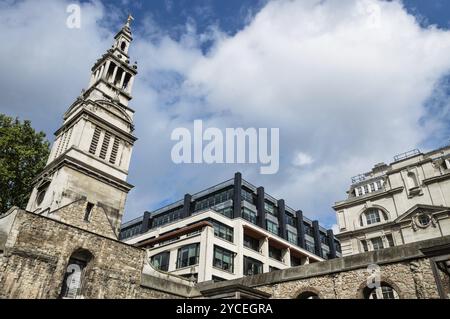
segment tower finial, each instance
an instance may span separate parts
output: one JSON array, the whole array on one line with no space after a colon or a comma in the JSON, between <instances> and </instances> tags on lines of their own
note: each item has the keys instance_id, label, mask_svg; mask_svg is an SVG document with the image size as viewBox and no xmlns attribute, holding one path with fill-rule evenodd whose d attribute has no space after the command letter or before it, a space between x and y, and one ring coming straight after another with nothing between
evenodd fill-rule
<instances>
[{"instance_id":1,"label":"tower finial","mask_svg":"<svg viewBox=\"0 0 450 319\"><path fill-rule=\"evenodd\" d=\"M134 20L134 18L131 14L131 12L128 16L126 24L127 27L130 27L131 20L132 21Z\"/></svg>"}]
</instances>

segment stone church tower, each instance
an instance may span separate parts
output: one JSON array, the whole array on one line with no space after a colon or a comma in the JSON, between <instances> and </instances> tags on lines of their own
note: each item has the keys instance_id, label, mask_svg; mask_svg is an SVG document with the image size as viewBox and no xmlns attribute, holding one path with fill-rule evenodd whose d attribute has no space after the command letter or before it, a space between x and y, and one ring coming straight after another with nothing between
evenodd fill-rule
<instances>
[{"instance_id":1,"label":"stone church tower","mask_svg":"<svg viewBox=\"0 0 450 319\"><path fill-rule=\"evenodd\" d=\"M115 37L114 45L93 65L89 85L69 108L65 114L63 124L55 133L56 137L45 170L34 180L34 187L27 207L28 211L44 215L81 228L113 238L117 237L127 195L133 186L126 183L132 150L135 140L133 122L134 111L129 107L134 79L137 73L137 64L131 65L128 53L132 39L130 24L133 18L129 16L127 22Z\"/></svg>"}]
</instances>

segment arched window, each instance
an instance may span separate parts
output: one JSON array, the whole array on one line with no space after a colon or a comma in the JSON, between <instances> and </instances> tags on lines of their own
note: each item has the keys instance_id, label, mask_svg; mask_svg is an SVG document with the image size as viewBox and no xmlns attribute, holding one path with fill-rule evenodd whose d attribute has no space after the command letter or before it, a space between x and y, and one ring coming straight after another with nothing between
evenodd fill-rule
<instances>
[{"instance_id":1,"label":"arched window","mask_svg":"<svg viewBox=\"0 0 450 319\"><path fill-rule=\"evenodd\" d=\"M38 187L36 201L37 206L41 205L44 199L48 189L50 185L50 181L47 181L43 183Z\"/></svg>"},{"instance_id":2,"label":"arched window","mask_svg":"<svg viewBox=\"0 0 450 319\"><path fill-rule=\"evenodd\" d=\"M385 222L389 220L389 215L384 210L374 207L373 207L366 210L360 215L359 222L361 227L370 225L382 222Z\"/></svg>"},{"instance_id":3,"label":"arched window","mask_svg":"<svg viewBox=\"0 0 450 319\"><path fill-rule=\"evenodd\" d=\"M396 290L389 285L385 283L380 283L382 284L378 287L374 288L370 288L366 287L363 291L363 295L365 299L399 299L399 296Z\"/></svg>"},{"instance_id":4,"label":"arched window","mask_svg":"<svg viewBox=\"0 0 450 319\"><path fill-rule=\"evenodd\" d=\"M320 299L319 295L315 292L311 291L302 291L297 297L297 299Z\"/></svg>"},{"instance_id":5,"label":"arched window","mask_svg":"<svg viewBox=\"0 0 450 319\"><path fill-rule=\"evenodd\" d=\"M369 225L381 222L381 218L380 216L379 209L375 208L369 208L365 213L366 221L367 225Z\"/></svg>"},{"instance_id":6,"label":"arched window","mask_svg":"<svg viewBox=\"0 0 450 319\"><path fill-rule=\"evenodd\" d=\"M413 172L408 172L407 176L408 178L408 188L411 189L417 188L419 186L416 174Z\"/></svg>"},{"instance_id":7,"label":"arched window","mask_svg":"<svg viewBox=\"0 0 450 319\"><path fill-rule=\"evenodd\" d=\"M121 44L121 50L124 51L125 51L126 47L126 42L123 41Z\"/></svg>"},{"instance_id":8,"label":"arched window","mask_svg":"<svg viewBox=\"0 0 450 319\"><path fill-rule=\"evenodd\" d=\"M83 295L84 281L86 275L86 271L90 263L94 256L88 251L83 249L81 249L74 252L70 257L62 285L61 293L60 294L60 298L67 299L74 299L78 298Z\"/></svg>"}]
</instances>

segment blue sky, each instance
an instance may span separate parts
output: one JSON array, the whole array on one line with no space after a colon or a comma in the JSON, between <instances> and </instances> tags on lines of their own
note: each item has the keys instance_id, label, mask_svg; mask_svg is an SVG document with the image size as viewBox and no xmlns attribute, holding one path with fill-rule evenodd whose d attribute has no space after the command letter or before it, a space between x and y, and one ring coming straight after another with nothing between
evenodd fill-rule
<instances>
[{"instance_id":1,"label":"blue sky","mask_svg":"<svg viewBox=\"0 0 450 319\"><path fill-rule=\"evenodd\" d=\"M193 193L230 178L238 170L253 184L265 186L268 193L278 198L284 198L290 207L304 210L308 218L319 219L327 228L335 224L334 202L344 199L352 176L368 171L379 161L391 162L394 155L417 147L425 151L448 143L450 130L449 82L450 62L450 2L443 0L404 0L403 3L371 0L223 1L192 0L112 1L82 1L82 29L70 30L65 27L66 6L74 2L69 0L15 1L0 1L0 28L9 32L0 33L0 67L5 71L0 74L3 101L0 112L32 120L35 127L46 132L50 140L62 121L63 113L87 84L91 66L111 45L113 37L131 11L134 16L133 28L135 39L130 50L131 58L138 61L139 67L131 105L136 111L136 134L139 139L134 150L129 180L135 187L128 199L125 220L139 216L145 211L182 198L185 193ZM170 133L176 127L191 127L194 119L204 119L209 127L280 127L280 171L274 175L259 175L259 165L175 165L170 158L171 146Z\"/></svg>"}]
</instances>

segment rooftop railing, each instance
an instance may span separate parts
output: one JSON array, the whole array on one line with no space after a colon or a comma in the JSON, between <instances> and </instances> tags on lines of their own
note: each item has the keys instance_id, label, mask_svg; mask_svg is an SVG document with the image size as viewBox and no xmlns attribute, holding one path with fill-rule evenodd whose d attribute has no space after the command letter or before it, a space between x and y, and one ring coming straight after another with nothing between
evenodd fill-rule
<instances>
[{"instance_id":1,"label":"rooftop railing","mask_svg":"<svg viewBox=\"0 0 450 319\"><path fill-rule=\"evenodd\" d=\"M402 153L395 156L394 155L394 160L395 162L407 159L415 156L421 154L420 150L418 149L414 149L407 152Z\"/></svg>"}]
</instances>

